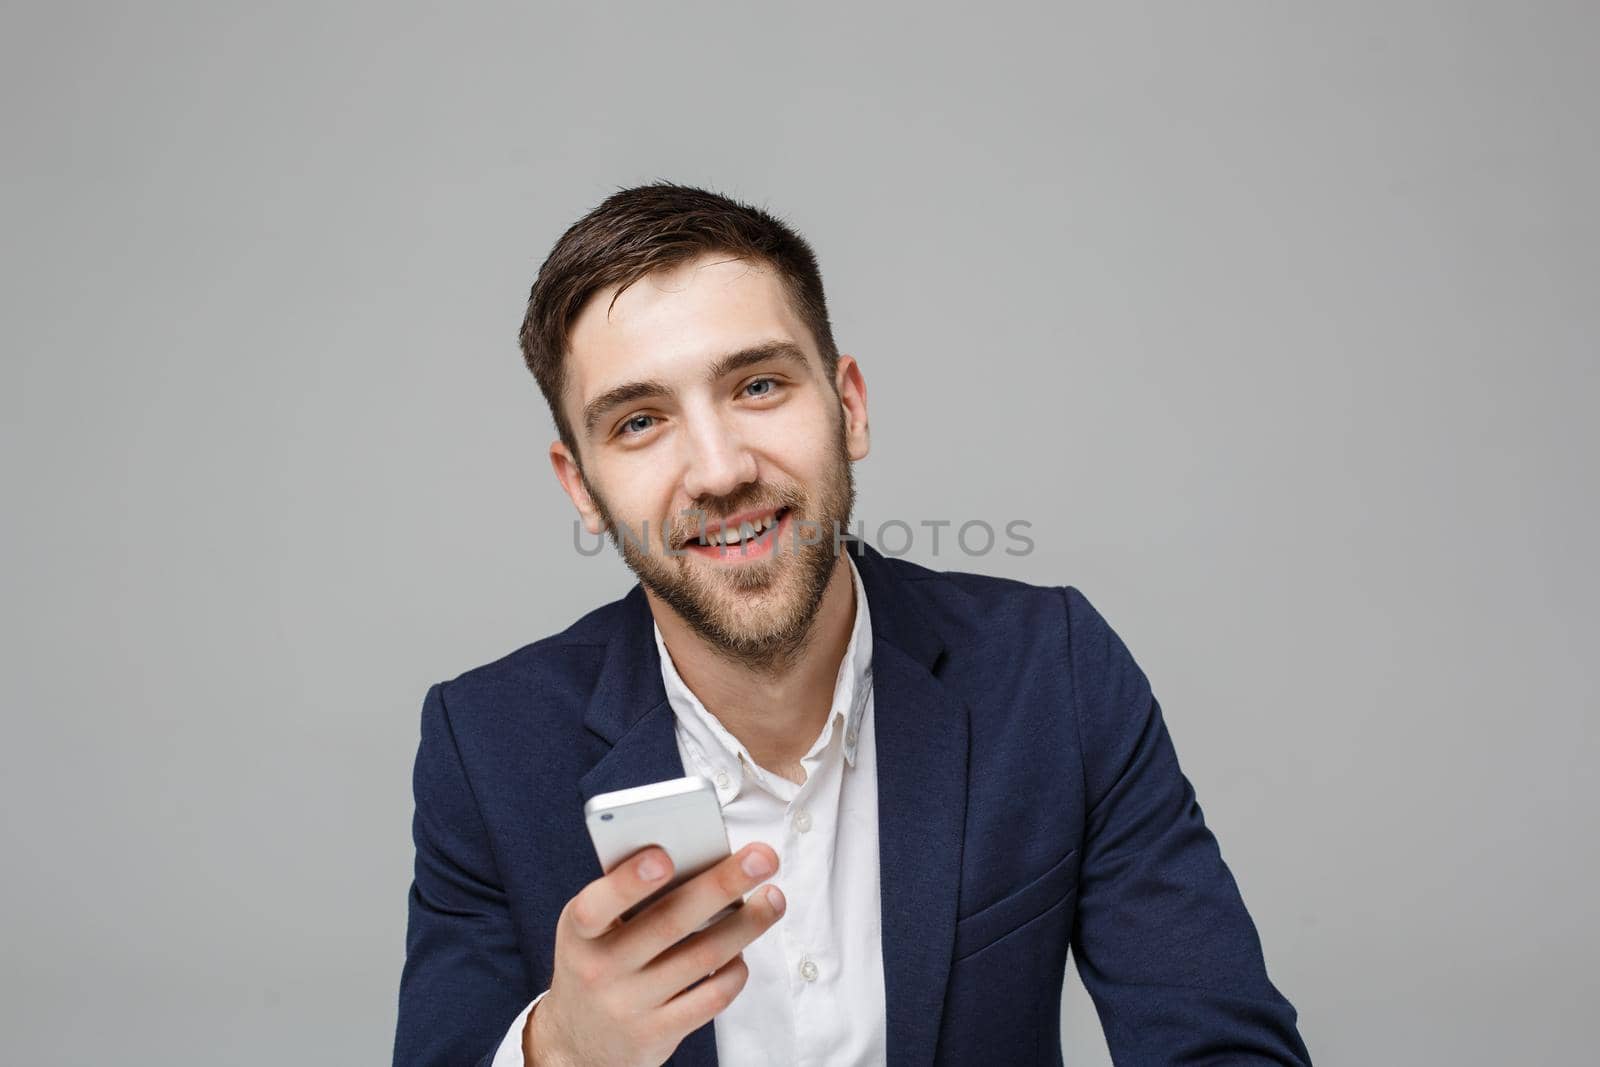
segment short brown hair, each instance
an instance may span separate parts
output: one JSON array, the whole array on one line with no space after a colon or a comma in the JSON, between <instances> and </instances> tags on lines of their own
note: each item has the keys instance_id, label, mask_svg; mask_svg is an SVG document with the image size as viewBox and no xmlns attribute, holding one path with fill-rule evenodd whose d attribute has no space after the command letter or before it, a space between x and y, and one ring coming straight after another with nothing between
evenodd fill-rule
<instances>
[{"instance_id":1,"label":"short brown hair","mask_svg":"<svg viewBox=\"0 0 1600 1067\"><path fill-rule=\"evenodd\" d=\"M796 313L812 333L830 385L838 362L815 255L807 241L780 219L759 208L698 188L667 181L618 190L568 229L547 256L532 287L519 338L523 355L550 407L560 438L577 457L576 438L560 405L571 322L593 293L615 284L619 292L648 274L675 266L708 252L722 252L768 265L779 274Z\"/></svg>"}]
</instances>

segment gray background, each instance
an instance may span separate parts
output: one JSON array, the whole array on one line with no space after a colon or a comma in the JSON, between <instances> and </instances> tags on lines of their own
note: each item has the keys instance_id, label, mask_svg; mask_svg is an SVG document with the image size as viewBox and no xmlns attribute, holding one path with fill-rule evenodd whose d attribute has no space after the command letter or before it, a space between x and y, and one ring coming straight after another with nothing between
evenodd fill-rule
<instances>
[{"instance_id":1,"label":"gray background","mask_svg":"<svg viewBox=\"0 0 1600 1067\"><path fill-rule=\"evenodd\" d=\"M841 348L860 358L869 387L875 450L858 468L862 518L1031 520L1038 550L1027 558L913 552L921 563L1080 587L1107 616L1153 681L1179 751L1321 1064L1587 1063L1595 993L1596 758L1594 496L1600 18L1585 4L1205 4L876 9L852 5L447 6L7 4L0 47L4 131L5 605L0 1059L10 1063L379 1063L389 1056L410 866L410 768L425 687L551 632L632 584L616 556L575 557L570 508L546 465L549 418L513 343L529 283L559 231L616 187L665 176L765 203L806 232L819 250ZM1099 1026L1074 976L1063 1005L1069 1063L1106 1063Z\"/></svg>"}]
</instances>

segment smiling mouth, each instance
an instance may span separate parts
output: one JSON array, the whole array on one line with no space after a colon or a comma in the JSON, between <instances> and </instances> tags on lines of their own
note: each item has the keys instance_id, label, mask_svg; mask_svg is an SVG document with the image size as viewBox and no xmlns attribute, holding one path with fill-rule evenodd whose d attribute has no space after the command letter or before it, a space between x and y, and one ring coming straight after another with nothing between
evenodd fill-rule
<instances>
[{"instance_id":1,"label":"smiling mouth","mask_svg":"<svg viewBox=\"0 0 1600 1067\"><path fill-rule=\"evenodd\" d=\"M780 507L753 520L742 522L736 526L727 526L714 530L706 529L701 536L691 538L687 543L692 546L711 548L740 545L758 539L763 534L777 527L790 511L789 507Z\"/></svg>"}]
</instances>

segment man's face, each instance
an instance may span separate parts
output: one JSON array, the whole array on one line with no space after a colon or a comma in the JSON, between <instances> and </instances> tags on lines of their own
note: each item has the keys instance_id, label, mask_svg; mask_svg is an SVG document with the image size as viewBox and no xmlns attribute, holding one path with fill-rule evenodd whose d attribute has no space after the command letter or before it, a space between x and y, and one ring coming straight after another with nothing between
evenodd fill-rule
<instances>
[{"instance_id":1,"label":"man's face","mask_svg":"<svg viewBox=\"0 0 1600 1067\"><path fill-rule=\"evenodd\" d=\"M836 563L832 531L847 526L854 500L851 463L867 453L865 390L853 358L841 354L838 372L829 380L809 331L790 307L780 278L767 266L712 253L631 284L612 305L613 288L595 294L580 312L572 326L564 408L579 443L579 456L552 444L552 463L592 534L607 530L641 583L723 654L752 666L793 655L803 644ZM775 516L778 525L753 539L747 532ZM722 546L701 542L723 529Z\"/></svg>"}]
</instances>

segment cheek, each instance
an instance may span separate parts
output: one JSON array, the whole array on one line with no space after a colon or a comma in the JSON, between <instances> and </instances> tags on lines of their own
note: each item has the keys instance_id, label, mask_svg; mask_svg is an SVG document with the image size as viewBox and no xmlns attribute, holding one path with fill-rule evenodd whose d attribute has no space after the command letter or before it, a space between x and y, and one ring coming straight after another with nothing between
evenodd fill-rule
<instances>
[{"instance_id":1,"label":"cheek","mask_svg":"<svg viewBox=\"0 0 1600 1067\"><path fill-rule=\"evenodd\" d=\"M649 518L653 523L666 506L661 472L653 472L647 463L609 463L603 471L596 471L590 483L591 494L604 504L614 518L635 523L642 518Z\"/></svg>"},{"instance_id":2,"label":"cheek","mask_svg":"<svg viewBox=\"0 0 1600 1067\"><path fill-rule=\"evenodd\" d=\"M796 437L785 440L781 446L767 453L772 474L767 480L797 483L813 494L831 477L835 460L835 452L828 437L813 434L803 438Z\"/></svg>"},{"instance_id":3,"label":"cheek","mask_svg":"<svg viewBox=\"0 0 1600 1067\"><path fill-rule=\"evenodd\" d=\"M768 445L766 452L781 459L786 470L813 475L826 470L833 450L833 441L837 428L837 421L832 411L812 404L793 404L760 428L761 439Z\"/></svg>"}]
</instances>

